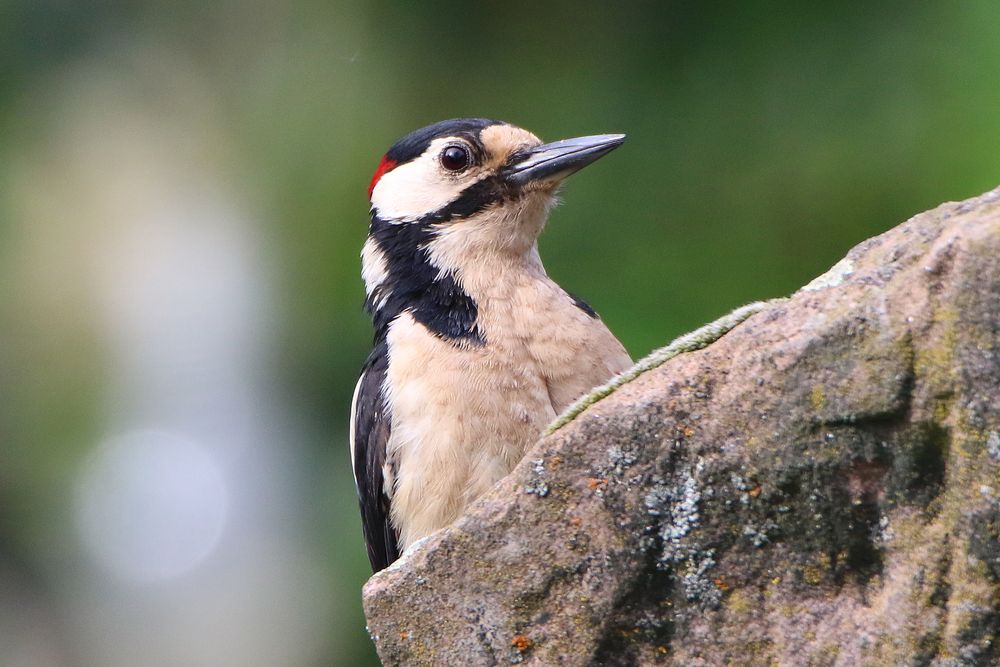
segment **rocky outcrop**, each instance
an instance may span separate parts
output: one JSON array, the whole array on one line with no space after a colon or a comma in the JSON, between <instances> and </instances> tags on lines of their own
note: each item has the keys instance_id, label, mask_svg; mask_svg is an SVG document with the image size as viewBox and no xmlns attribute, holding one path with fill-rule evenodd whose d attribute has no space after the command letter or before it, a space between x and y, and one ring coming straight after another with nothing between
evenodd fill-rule
<instances>
[{"instance_id":1,"label":"rocky outcrop","mask_svg":"<svg viewBox=\"0 0 1000 667\"><path fill-rule=\"evenodd\" d=\"M769 304L703 349L679 354L616 388L539 442L514 472L455 524L413 547L399 563L371 578L363 594L369 629L386 665L989 665L1000 663L1000 189L962 203L942 205L856 247L835 267L787 300Z\"/></svg>"}]
</instances>

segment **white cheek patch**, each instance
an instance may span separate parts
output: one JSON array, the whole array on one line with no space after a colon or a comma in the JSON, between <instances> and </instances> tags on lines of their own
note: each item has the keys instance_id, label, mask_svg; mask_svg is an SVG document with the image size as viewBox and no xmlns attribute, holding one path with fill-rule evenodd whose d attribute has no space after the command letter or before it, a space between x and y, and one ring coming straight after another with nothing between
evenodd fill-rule
<instances>
[{"instance_id":1,"label":"white cheek patch","mask_svg":"<svg viewBox=\"0 0 1000 667\"><path fill-rule=\"evenodd\" d=\"M381 177L372 192L371 201L380 218L387 221L402 222L417 220L455 200L473 181L452 178L442 172L438 158L440 152L452 139L442 138L433 141L421 156L388 172Z\"/></svg>"}]
</instances>

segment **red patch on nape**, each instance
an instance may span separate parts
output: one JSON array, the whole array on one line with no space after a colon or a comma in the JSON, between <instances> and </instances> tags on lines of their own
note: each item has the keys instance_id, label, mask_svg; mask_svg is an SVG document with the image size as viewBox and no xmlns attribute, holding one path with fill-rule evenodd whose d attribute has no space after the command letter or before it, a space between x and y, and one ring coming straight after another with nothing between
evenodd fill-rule
<instances>
[{"instance_id":1,"label":"red patch on nape","mask_svg":"<svg viewBox=\"0 0 1000 667\"><path fill-rule=\"evenodd\" d=\"M371 197L372 193L378 182L384 174L390 171L397 166L397 162L391 159L384 155L376 170L369 186L368 191L369 200Z\"/></svg>"}]
</instances>

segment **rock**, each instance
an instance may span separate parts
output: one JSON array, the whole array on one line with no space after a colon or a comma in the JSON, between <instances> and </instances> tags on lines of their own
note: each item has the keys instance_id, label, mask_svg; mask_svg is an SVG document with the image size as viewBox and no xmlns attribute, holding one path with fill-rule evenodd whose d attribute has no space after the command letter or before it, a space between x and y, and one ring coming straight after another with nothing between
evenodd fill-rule
<instances>
[{"instance_id":1,"label":"rock","mask_svg":"<svg viewBox=\"0 0 1000 667\"><path fill-rule=\"evenodd\" d=\"M856 247L833 269L783 302L765 308L704 349L680 355L628 382L540 441L513 473L455 524L422 542L365 586L364 603L370 631L385 665L956 665L1000 665L1000 189L962 203L942 205Z\"/></svg>"}]
</instances>

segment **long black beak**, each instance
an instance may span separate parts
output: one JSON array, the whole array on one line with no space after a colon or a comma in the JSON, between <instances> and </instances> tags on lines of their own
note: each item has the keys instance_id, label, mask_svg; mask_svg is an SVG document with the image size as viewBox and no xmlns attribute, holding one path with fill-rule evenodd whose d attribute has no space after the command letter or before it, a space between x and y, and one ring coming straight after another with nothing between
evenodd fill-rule
<instances>
[{"instance_id":1,"label":"long black beak","mask_svg":"<svg viewBox=\"0 0 1000 667\"><path fill-rule=\"evenodd\" d=\"M506 171L506 178L511 184L521 186L529 182L546 180L553 181L560 180L590 164L621 145L625 139L625 134L607 134L581 137L559 141L538 146L521 155Z\"/></svg>"}]
</instances>

